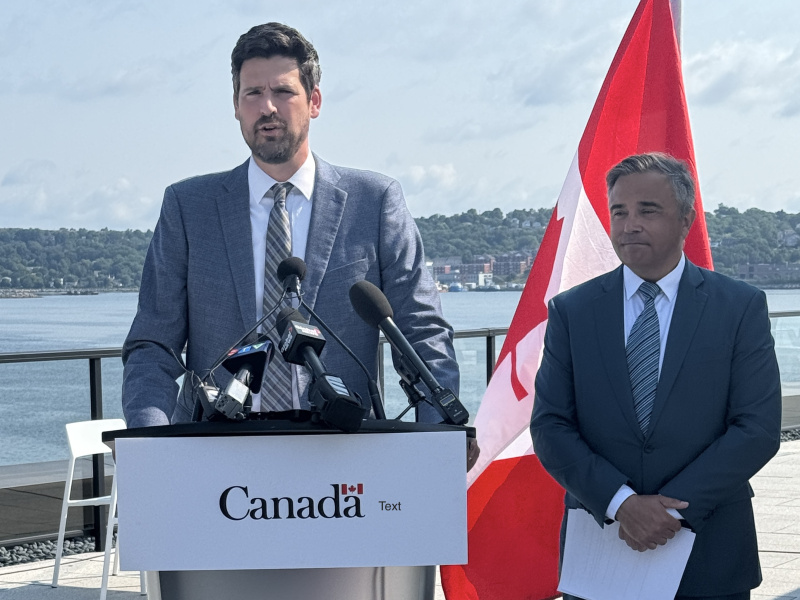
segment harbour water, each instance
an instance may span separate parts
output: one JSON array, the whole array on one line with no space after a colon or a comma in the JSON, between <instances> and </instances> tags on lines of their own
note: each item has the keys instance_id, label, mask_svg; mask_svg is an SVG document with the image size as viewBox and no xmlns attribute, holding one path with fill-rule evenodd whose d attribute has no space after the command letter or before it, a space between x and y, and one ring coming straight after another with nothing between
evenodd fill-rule
<instances>
[{"instance_id":1,"label":"harbour water","mask_svg":"<svg viewBox=\"0 0 800 600\"><path fill-rule=\"evenodd\" d=\"M89 419L88 360L72 360L0 365L0 441L0 465L65 459L68 455L64 430L64 423ZM46 296L41 298L0 300L0 353L97 348L117 348L121 346L136 310L137 295L133 293L108 293L94 296ZM442 303L445 316L457 330L509 326L522 292L442 293ZM485 342L481 339L456 340L457 359L461 368L461 400L474 418L486 386L485 363ZM104 417L121 417L120 396L122 368L120 359L102 359ZM385 400L389 417L397 415L407 403L391 368L387 368ZM771 311L800 310L800 290L777 290L767 292ZM800 330L800 318L781 319L783 330ZM795 361L800 379L800 345L788 360ZM503 341L501 337L497 342L498 352ZM388 348L385 361L390 364Z\"/></svg>"},{"instance_id":2,"label":"harbour water","mask_svg":"<svg viewBox=\"0 0 800 600\"><path fill-rule=\"evenodd\" d=\"M0 420L0 465L6 465L64 459L68 457L64 423L89 419L89 369L87 360L0 364L0 404L3 414ZM136 310L137 295L133 293L102 293L95 296L45 296L40 298L0 300L0 353L97 348L117 348L122 345ZM521 292L497 293L458 293L442 295L443 311L456 330L508 326L519 301ZM477 340L457 340L457 357L462 370L461 399L474 417L485 387L485 343ZM119 358L102 360L104 417L122 417L120 397L122 368ZM397 415L407 403L392 370L387 368L386 393L387 416ZM388 347L385 361L390 364Z\"/></svg>"}]
</instances>

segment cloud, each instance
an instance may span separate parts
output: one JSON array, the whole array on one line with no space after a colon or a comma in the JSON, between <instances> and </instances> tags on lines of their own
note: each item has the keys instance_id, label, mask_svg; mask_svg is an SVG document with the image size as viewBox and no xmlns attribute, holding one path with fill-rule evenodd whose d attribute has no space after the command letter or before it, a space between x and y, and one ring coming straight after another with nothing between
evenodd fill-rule
<instances>
[{"instance_id":1,"label":"cloud","mask_svg":"<svg viewBox=\"0 0 800 600\"><path fill-rule=\"evenodd\" d=\"M99 98L135 95L144 95L149 89L157 86L165 80L163 70L154 65L141 64L125 68L119 68L107 74L83 73L76 75L66 75L55 67L45 74L32 73L23 77L18 87L18 91L25 94L57 94L59 97L73 101L82 101Z\"/></svg>"},{"instance_id":2,"label":"cloud","mask_svg":"<svg viewBox=\"0 0 800 600\"><path fill-rule=\"evenodd\" d=\"M0 182L0 186L13 186L29 184L41 184L47 181L56 173L57 169L56 165L52 161L46 160L26 160L8 171Z\"/></svg>"},{"instance_id":3,"label":"cloud","mask_svg":"<svg viewBox=\"0 0 800 600\"><path fill-rule=\"evenodd\" d=\"M336 104L339 103L344 104L346 100L347 100L362 90L362 86L343 83L339 83L324 89L323 97L323 101Z\"/></svg>"},{"instance_id":4,"label":"cloud","mask_svg":"<svg viewBox=\"0 0 800 600\"><path fill-rule=\"evenodd\" d=\"M488 177L477 173L465 175L459 172L453 164L448 163L443 165L414 165L397 176L403 188L410 211L416 217L427 216L438 213L448 215L460 213L469 208L476 208L479 212L499 208L505 212L516 209L543 206L553 206L558 193L558 189L540 185L527 180L523 176L507 178Z\"/></svg>"},{"instance_id":5,"label":"cloud","mask_svg":"<svg viewBox=\"0 0 800 600\"><path fill-rule=\"evenodd\" d=\"M4 215L4 227L36 227L41 228L82 227L92 229L144 229L151 228L156 219L160 202L146 196L127 178L120 177L93 189L81 189L85 182L62 184L58 181L29 181L0 187L0 210Z\"/></svg>"},{"instance_id":6,"label":"cloud","mask_svg":"<svg viewBox=\"0 0 800 600\"><path fill-rule=\"evenodd\" d=\"M431 191L452 189L457 183L457 175L456 170L453 164L449 163L444 165L431 165L427 166L415 165L410 166L404 174L399 177L409 195L413 195Z\"/></svg>"},{"instance_id":7,"label":"cloud","mask_svg":"<svg viewBox=\"0 0 800 600\"><path fill-rule=\"evenodd\" d=\"M539 58L517 62L510 65L508 70L499 72L495 78L509 78L513 83L513 92L524 105L534 107L565 103L591 94L598 89L613 55L610 48L613 44L606 32L598 29L590 29L588 34L584 32L569 38L543 44L538 48Z\"/></svg>"},{"instance_id":8,"label":"cloud","mask_svg":"<svg viewBox=\"0 0 800 600\"><path fill-rule=\"evenodd\" d=\"M216 70L217 59L225 69L227 51L219 53L219 42L223 35L214 29L206 35L196 33L193 27L204 13L201 6L194 6L191 15L183 14L179 6L149 4L139 0L83 0L73 5L56 0L36 0L38 9L18 6L17 13L0 19L0 89L0 95L33 95L77 102L103 98L136 97L163 90L180 92L201 85L211 63Z\"/></svg>"},{"instance_id":9,"label":"cloud","mask_svg":"<svg viewBox=\"0 0 800 600\"><path fill-rule=\"evenodd\" d=\"M422 140L427 143L461 143L476 140L497 140L516 133L529 129L534 126L536 121L532 119L520 122L507 118L500 120L495 120L491 122L473 120L455 123L427 130L422 136Z\"/></svg>"},{"instance_id":10,"label":"cloud","mask_svg":"<svg viewBox=\"0 0 800 600\"><path fill-rule=\"evenodd\" d=\"M782 47L771 41L736 41L716 44L707 51L695 54L685 61L686 82L690 102L702 105L731 105L744 112L752 110L768 110L780 117L791 117L800 113L800 53L797 46L793 48Z\"/></svg>"},{"instance_id":11,"label":"cloud","mask_svg":"<svg viewBox=\"0 0 800 600\"><path fill-rule=\"evenodd\" d=\"M76 218L85 219L96 221L106 219L111 223L110 227L146 221L149 225L156 220L151 216L159 204L154 199L143 196L137 188L124 176L109 184L103 186L87 195L85 199L76 210Z\"/></svg>"}]
</instances>

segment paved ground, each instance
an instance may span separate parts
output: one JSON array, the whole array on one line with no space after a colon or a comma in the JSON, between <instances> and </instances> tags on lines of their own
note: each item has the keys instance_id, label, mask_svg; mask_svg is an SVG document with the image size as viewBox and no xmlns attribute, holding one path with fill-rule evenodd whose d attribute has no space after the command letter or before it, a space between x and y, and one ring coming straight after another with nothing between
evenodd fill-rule
<instances>
[{"instance_id":1,"label":"paved ground","mask_svg":"<svg viewBox=\"0 0 800 600\"><path fill-rule=\"evenodd\" d=\"M764 580L761 586L753 591L753 600L779 599L784 600L800 600L800 441L784 442L778 454L751 482L756 494L754 501L761 562Z\"/></svg>"},{"instance_id":2,"label":"paved ground","mask_svg":"<svg viewBox=\"0 0 800 600\"><path fill-rule=\"evenodd\" d=\"M782 443L780 453L751 481L757 494L754 501L764 581L753 593L752 600L800 600L800 441ZM0 600L98 600L103 554L93 553L67 557L62 562L60 588L50 588L53 564L52 560L0 569ZM140 599L138 573L122 573L110 579L109 600ZM441 587L437 586L436 600L445 600Z\"/></svg>"}]
</instances>

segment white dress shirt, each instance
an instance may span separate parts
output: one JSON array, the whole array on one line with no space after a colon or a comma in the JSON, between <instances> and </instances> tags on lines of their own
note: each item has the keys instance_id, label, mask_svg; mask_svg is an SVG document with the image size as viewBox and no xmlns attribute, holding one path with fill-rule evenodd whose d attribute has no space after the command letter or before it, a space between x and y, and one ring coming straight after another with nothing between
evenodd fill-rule
<instances>
[{"instance_id":1,"label":"white dress shirt","mask_svg":"<svg viewBox=\"0 0 800 600\"><path fill-rule=\"evenodd\" d=\"M677 296L680 280L685 267L685 256L682 255L678 265L669 273L656 283L661 290L655 298L655 308L658 316L660 333L659 375L663 361L668 335ZM623 266L623 275L624 329L626 344L632 328L636 320L644 309L644 298L637 292L644 280L631 271L627 266ZM627 498L635 493L628 485L622 485L610 502L605 515L610 519L614 519L620 506Z\"/></svg>"},{"instance_id":2,"label":"white dress shirt","mask_svg":"<svg viewBox=\"0 0 800 600\"><path fill-rule=\"evenodd\" d=\"M266 237L270 212L275 201L269 190L277 181L261 169L251 156L248 169L248 180L250 196L250 215L255 276L255 292L257 320L263 315L263 298L264 294ZM310 225L312 204L311 200L315 183L315 160L310 152L305 162L288 180L293 186L286 198L286 209L288 213L292 237L292 255L305 260L305 255ZM292 365L292 392L294 408L299 408L299 399L296 370L298 366ZM253 395L252 408L254 412L260 411L260 393Z\"/></svg>"}]
</instances>

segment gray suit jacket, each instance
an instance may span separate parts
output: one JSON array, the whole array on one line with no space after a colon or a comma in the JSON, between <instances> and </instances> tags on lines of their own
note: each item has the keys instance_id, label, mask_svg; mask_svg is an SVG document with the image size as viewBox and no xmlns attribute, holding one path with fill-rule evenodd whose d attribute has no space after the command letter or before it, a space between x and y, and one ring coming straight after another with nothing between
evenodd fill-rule
<instances>
[{"instance_id":1,"label":"gray suit jacket","mask_svg":"<svg viewBox=\"0 0 800 600\"><path fill-rule=\"evenodd\" d=\"M778 451L781 407L780 381L764 293L751 286L687 263L679 286L648 433L643 436L635 416L626 359L623 320L623 282L622 267L554 297L549 306L543 358L537 377L531 428L535 451L546 470L566 489L566 508L586 508L602 526L609 502L623 483L642 494L661 494L689 502L689 508L679 511L698 535L678 593L690 595L727 595L751 589L761 581L751 502L752 491L747 481Z\"/></svg>"},{"instance_id":2,"label":"gray suit jacket","mask_svg":"<svg viewBox=\"0 0 800 600\"><path fill-rule=\"evenodd\" d=\"M195 177L170 186L165 193L162 209L145 262L137 313L123 348L123 409L129 428L189 421L195 400L186 380L183 393L179 395L176 380L183 372L176 359L186 344L186 364L191 373L202 376L217 358L256 322L256 309L247 170L248 162L229 172ZM303 285L306 301L376 375L378 332L361 321L350 305L348 291L355 282L365 279L382 288L394 310L396 322L443 386L457 390L459 376L452 343L452 328L443 320L438 293L424 261L421 239L397 182L381 174L332 166L316 157L316 177L306 255L307 272ZM333 340L327 343L321 357L330 372L338 375L368 403L367 377ZM421 419L436 422L440 420L430 407L423 407ZM218 368L217 382L225 382L228 375Z\"/></svg>"}]
</instances>

